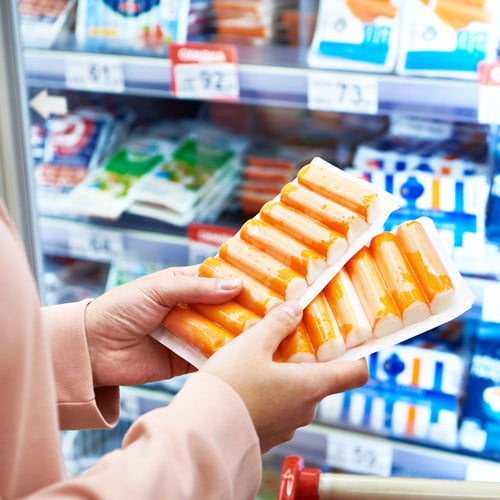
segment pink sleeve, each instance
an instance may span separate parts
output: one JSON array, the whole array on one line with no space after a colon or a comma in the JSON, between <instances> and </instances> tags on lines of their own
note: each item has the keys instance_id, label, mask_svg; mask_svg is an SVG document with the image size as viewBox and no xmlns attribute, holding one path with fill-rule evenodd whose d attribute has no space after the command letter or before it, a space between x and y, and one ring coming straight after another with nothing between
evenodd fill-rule
<instances>
[{"instance_id":1,"label":"pink sleeve","mask_svg":"<svg viewBox=\"0 0 500 500\"><path fill-rule=\"evenodd\" d=\"M126 498L156 499L161 498L218 500L222 499L247 500L255 498L261 481L261 458L257 436L248 412L238 395L226 384L214 376L200 372L191 376L169 405L145 414L133 424L124 438L123 447L106 455L82 476L50 487L38 494L36 498L88 498L115 500Z\"/></svg>"},{"instance_id":2,"label":"pink sleeve","mask_svg":"<svg viewBox=\"0 0 500 500\"><path fill-rule=\"evenodd\" d=\"M94 389L93 384L91 367L84 327L84 310L89 300L42 308L42 324L51 349L56 386L57 402L61 430L92 428L110 428L118 423L119 413L119 387L105 387Z\"/></svg>"}]
</instances>

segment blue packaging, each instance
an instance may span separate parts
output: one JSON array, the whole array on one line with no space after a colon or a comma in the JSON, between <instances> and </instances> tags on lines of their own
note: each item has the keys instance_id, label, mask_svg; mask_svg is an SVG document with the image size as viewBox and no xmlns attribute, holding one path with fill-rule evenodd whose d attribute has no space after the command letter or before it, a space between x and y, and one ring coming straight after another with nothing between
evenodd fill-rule
<instances>
[{"instance_id":1,"label":"blue packaging","mask_svg":"<svg viewBox=\"0 0 500 500\"><path fill-rule=\"evenodd\" d=\"M466 397L463 407L462 419L459 436L460 446L465 450L479 453L487 458L500 459L500 324L489 322L481 322L478 328L470 364L469 375L466 388Z\"/></svg>"},{"instance_id":2,"label":"blue packaging","mask_svg":"<svg viewBox=\"0 0 500 500\"><path fill-rule=\"evenodd\" d=\"M490 141L492 145L492 153L491 157L492 169L490 183L490 187L486 209L485 230L486 239L491 242L496 244L500 244L500 140L498 136L498 131L496 127L494 127L492 133L492 138Z\"/></svg>"},{"instance_id":3,"label":"blue packaging","mask_svg":"<svg viewBox=\"0 0 500 500\"><path fill-rule=\"evenodd\" d=\"M165 54L169 44L173 42L184 43L187 37L189 18L189 0L129 0L125 2L118 0L79 0L76 21L76 34L77 42L85 48L89 48L97 50L112 50L121 52Z\"/></svg>"}]
</instances>

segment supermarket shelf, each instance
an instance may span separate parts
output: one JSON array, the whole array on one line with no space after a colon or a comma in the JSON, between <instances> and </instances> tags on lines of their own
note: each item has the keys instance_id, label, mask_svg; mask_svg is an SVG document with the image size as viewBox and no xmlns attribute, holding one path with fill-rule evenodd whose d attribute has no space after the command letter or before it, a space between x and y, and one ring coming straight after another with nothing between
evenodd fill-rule
<instances>
[{"instance_id":1,"label":"supermarket shelf","mask_svg":"<svg viewBox=\"0 0 500 500\"><path fill-rule=\"evenodd\" d=\"M374 80L378 89L378 112L382 114L394 112L404 112L429 118L470 122L477 122L478 86L474 81L466 81L426 78L403 77L395 75L364 74L347 72L335 72L346 83L363 75ZM170 88L170 62L165 58L128 55L115 55L69 50L54 50L24 49L27 82L30 87L66 90L66 69L68 64L88 63L119 64L123 74L124 86L123 93L136 96L173 97ZM302 55L288 47L258 48L240 48L239 50L239 71L240 99L242 103L300 108L307 109L307 95L308 77L314 72L325 71L308 68L301 62Z\"/></svg>"},{"instance_id":2,"label":"supermarket shelf","mask_svg":"<svg viewBox=\"0 0 500 500\"><path fill-rule=\"evenodd\" d=\"M432 479L446 479L500 482L500 463L470 456L386 439L381 437L316 424L312 424L297 431L293 440L275 448L271 453L278 456L300 455L309 463L326 470L334 470L353 473L398 477L418 477Z\"/></svg>"},{"instance_id":3,"label":"supermarket shelf","mask_svg":"<svg viewBox=\"0 0 500 500\"><path fill-rule=\"evenodd\" d=\"M187 227L180 227L125 213L118 221L107 221L96 219L70 219L44 216L40 217L40 229L43 249L45 254L108 262L124 256L148 259L172 265L186 265L190 263ZM451 254L459 270L467 279L479 303L481 303L486 284L498 280L498 273L491 270L500 269L500 247L489 244L475 249L482 258L473 260L468 252L463 254L455 250ZM223 215L216 223L222 227L239 227L244 221Z\"/></svg>"},{"instance_id":4,"label":"supermarket shelf","mask_svg":"<svg viewBox=\"0 0 500 500\"><path fill-rule=\"evenodd\" d=\"M188 248L186 235L174 235L165 231L153 231L146 227L140 230L134 229L117 224L108 224L94 221L90 223L85 220L70 220L47 217L40 217L40 230L42 246L45 254L105 262L109 262L121 258L136 258L164 263L170 265L186 265L188 261Z\"/></svg>"}]
</instances>

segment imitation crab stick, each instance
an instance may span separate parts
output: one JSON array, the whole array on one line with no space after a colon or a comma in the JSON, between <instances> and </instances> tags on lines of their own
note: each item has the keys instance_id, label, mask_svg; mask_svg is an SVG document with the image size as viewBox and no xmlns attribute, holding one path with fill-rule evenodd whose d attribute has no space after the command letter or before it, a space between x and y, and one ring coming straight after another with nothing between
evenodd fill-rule
<instances>
[{"instance_id":1,"label":"imitation crab stick","mask_svg":"<svg viewBox=\"0 0 500 500\"><path fill-rule=\"evenodd\" d=\"M324 293L333 313L340 331L348 348L360 345L370 337L372 333L371 326L368 320L352 283L346 270L342 268L325 288Z\"/></svg>"},{"instance_id":2,"label":"imitation crab stick","mask_svg":"<svg viewBox=\"0 0 500 500\"><path fill-rule=\"evenodd\" d=\"M354 179L332 169L316 165L310 164L303 167L298 173L297 178L299 183L311 190L351 210L369 222L372 222L376 208L378 205L378 194Z\"/></svg>"},{"instance_id":3,"label":"imitation crab stick","mask_svg":"<svg viewBox=\"0 0 500 500\"><path fill-rule=\"evenodd\" d=\"M401 224L397 229L396 234L397 240L406 256L429 303L432 313L435 314L441 311L448 306L454 295L455 291L453 283L438 253L424 228L420 222L416 221L411 221Z\"/></svg>"},{"instance_id":4,"label":"imitation crab stick","mask_svg":"<svg viewBox=\"0 0 500 500\"><path fill-rule=\"evenodd\" d=\"M320 254L326 257L327 262L329 265L339 260L342 255L344 255L348 248L347 241L344 235L332 230L308 216L280 202L268 202L261 208L260 215L261 219L271 224L275 227L292 236L304 244L315 250Z\"/></svg>"},{"instance_id":5,"label":"imitation crab stick","mask_svg":"<svg viewBox=\"0 0 500 500\"><path fill-rule=\"evenodd\" d=\"M211 321L190 308L186 306L177 305L167 314L162 323L165 328L174 335L188 344L196 348L206 356L209 357L226 344L233 339L233 335L218 326Z\"/></svg>"},{"instance_id":6,"label":"imitation crab stick","mask_svg":"<svg viewBox=\"0 0 500 500\"><path fill-rule=\"evenodd\" d=\"M254 325L261 317L234 301L229 301L222 304L196 304L191 306L197 311L208 319L212 321L231 333L237 335Z\"/></svg>"},{"instance_id":7,"label":"imitation crab stick","mask_svg":"<svg viewBox=\"0 0 500 500\"><path fill-rule=\"evenodd\" d=\"M388 232L383 232L374 237L370 243L370 250L376 261L384 281L390 292L401 314L404 326L423 320L431 314L426 298L409 264L398 245L395 234Z\"/></svg>"},{"instance_id":8,"label":"imitation crab stick","mask_svg":"<svg viewBox=\"0 0 500 500\"><path fill-rule=\"evenodd\" d=\"M306 328L303 322L300 322L296 330L282 341L278 349L280 360L294 362L309 362L316 361L316 358L313 347Z\"/></svg>"},{"instance_id":9,"label":"imitation crab stick","mask_svg":"<svg viewBox=\"0 0 500 500\"><path fill-rule=\"evenodd\" d=\"M315 350L318 361L328 361L336 358L346 350L346 345L325 296L321 291L304 310L304 323L307 329L310 340Z\"/></svg>"},{"instance_id":10,"label":"imitation crab stick","mask_svg":"<svg viewBox=\"0 0 500 500\"><path fill-rule=\"evenodd\" d=\"M283 302L283 297L268 288L232 265L217 257L209 257L199 265L198 275L206 277L225 278L237 278L242 280L243 284L243 289L234 300L255 313L260 316L264 316L273 308Z\"/></svg>"},{"instance_id":11,"label":"imitation crab stick","mask_svg":"<svg viewBox=\"0 0 500 500\"><path fill-rule=\"evenodd\" d=\"M257 247L296 271L305 277L308 284L312 283L327 266L326 259L319 254L314 250L305 246L292 237L286 234L264 221L256 218L253 218L245 223L240 230L240 238Z\"/></svg>"},{"instance_id":12,"label":"imitation crab stick","mask_svg":"<svg viewBox=\"0 0 500 500\"><path fill-rule=\"evenodd\" d=\"M373 336L380 337L390 334L402 327L402 322L399 311L392 297L385 284L375 261L368 248L364 247L346 263L346 269L353 283L355 289L372 328Z\"/></svg>"},{"instance_id":13,"label":"imitation crab stick","mask_svg":"<svg viewBox=\"0 0 500 500\"><path fill-rule=\"evenodd\" d=\"M316 219L328 227L338 232L346 237L349 242L359 237L368 226L367 222L361 217L355 213L339 204L328 199L302 186L289 183L284 186L281 192L280 199L283 203L304 213Z\"/></svg>"},{"instance_id":14,"label":"imitation crab stick","mask_svg":"<svg viewBox=\"0 0 500 500\"><path fill-rule=\"evenodd\" d=\"M307 289L306 278L258 248L237 237L232 237L225 241L219 248L219 256L224 260L248 274L267 287L289 300L299 300L304 294Z\"/></svg>"}]
</instances>

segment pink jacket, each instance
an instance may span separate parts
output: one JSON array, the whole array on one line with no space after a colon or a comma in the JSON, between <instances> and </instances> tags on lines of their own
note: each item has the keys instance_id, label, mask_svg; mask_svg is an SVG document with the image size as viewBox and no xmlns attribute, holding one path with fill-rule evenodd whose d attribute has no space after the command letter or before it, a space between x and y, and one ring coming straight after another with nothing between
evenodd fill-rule
<instances>
[{"instance_id":1,"label":"pink jacket","mask_svg":"<svg viewBox=\"0 0 500 500\"><path fill-rule=\"evenodd\" d=\"M83 322L84 302L40 309L37 289L20 242L0 202L0 315L2 320L0 358L0 500L24 497L36 498L149 499L254 499L261 480L261 458L257 436L248 413L240 398L228 385L211 375L199 373L192 375L168 407L156 409L140 417L131 427L125 437L121 448L106 455L94 466L77 478L65 479L63 463L59 446L59 429L109 428L117 423L119 416L119 388L111 387L94 390Z\"/></svg>"}]
</instances>

